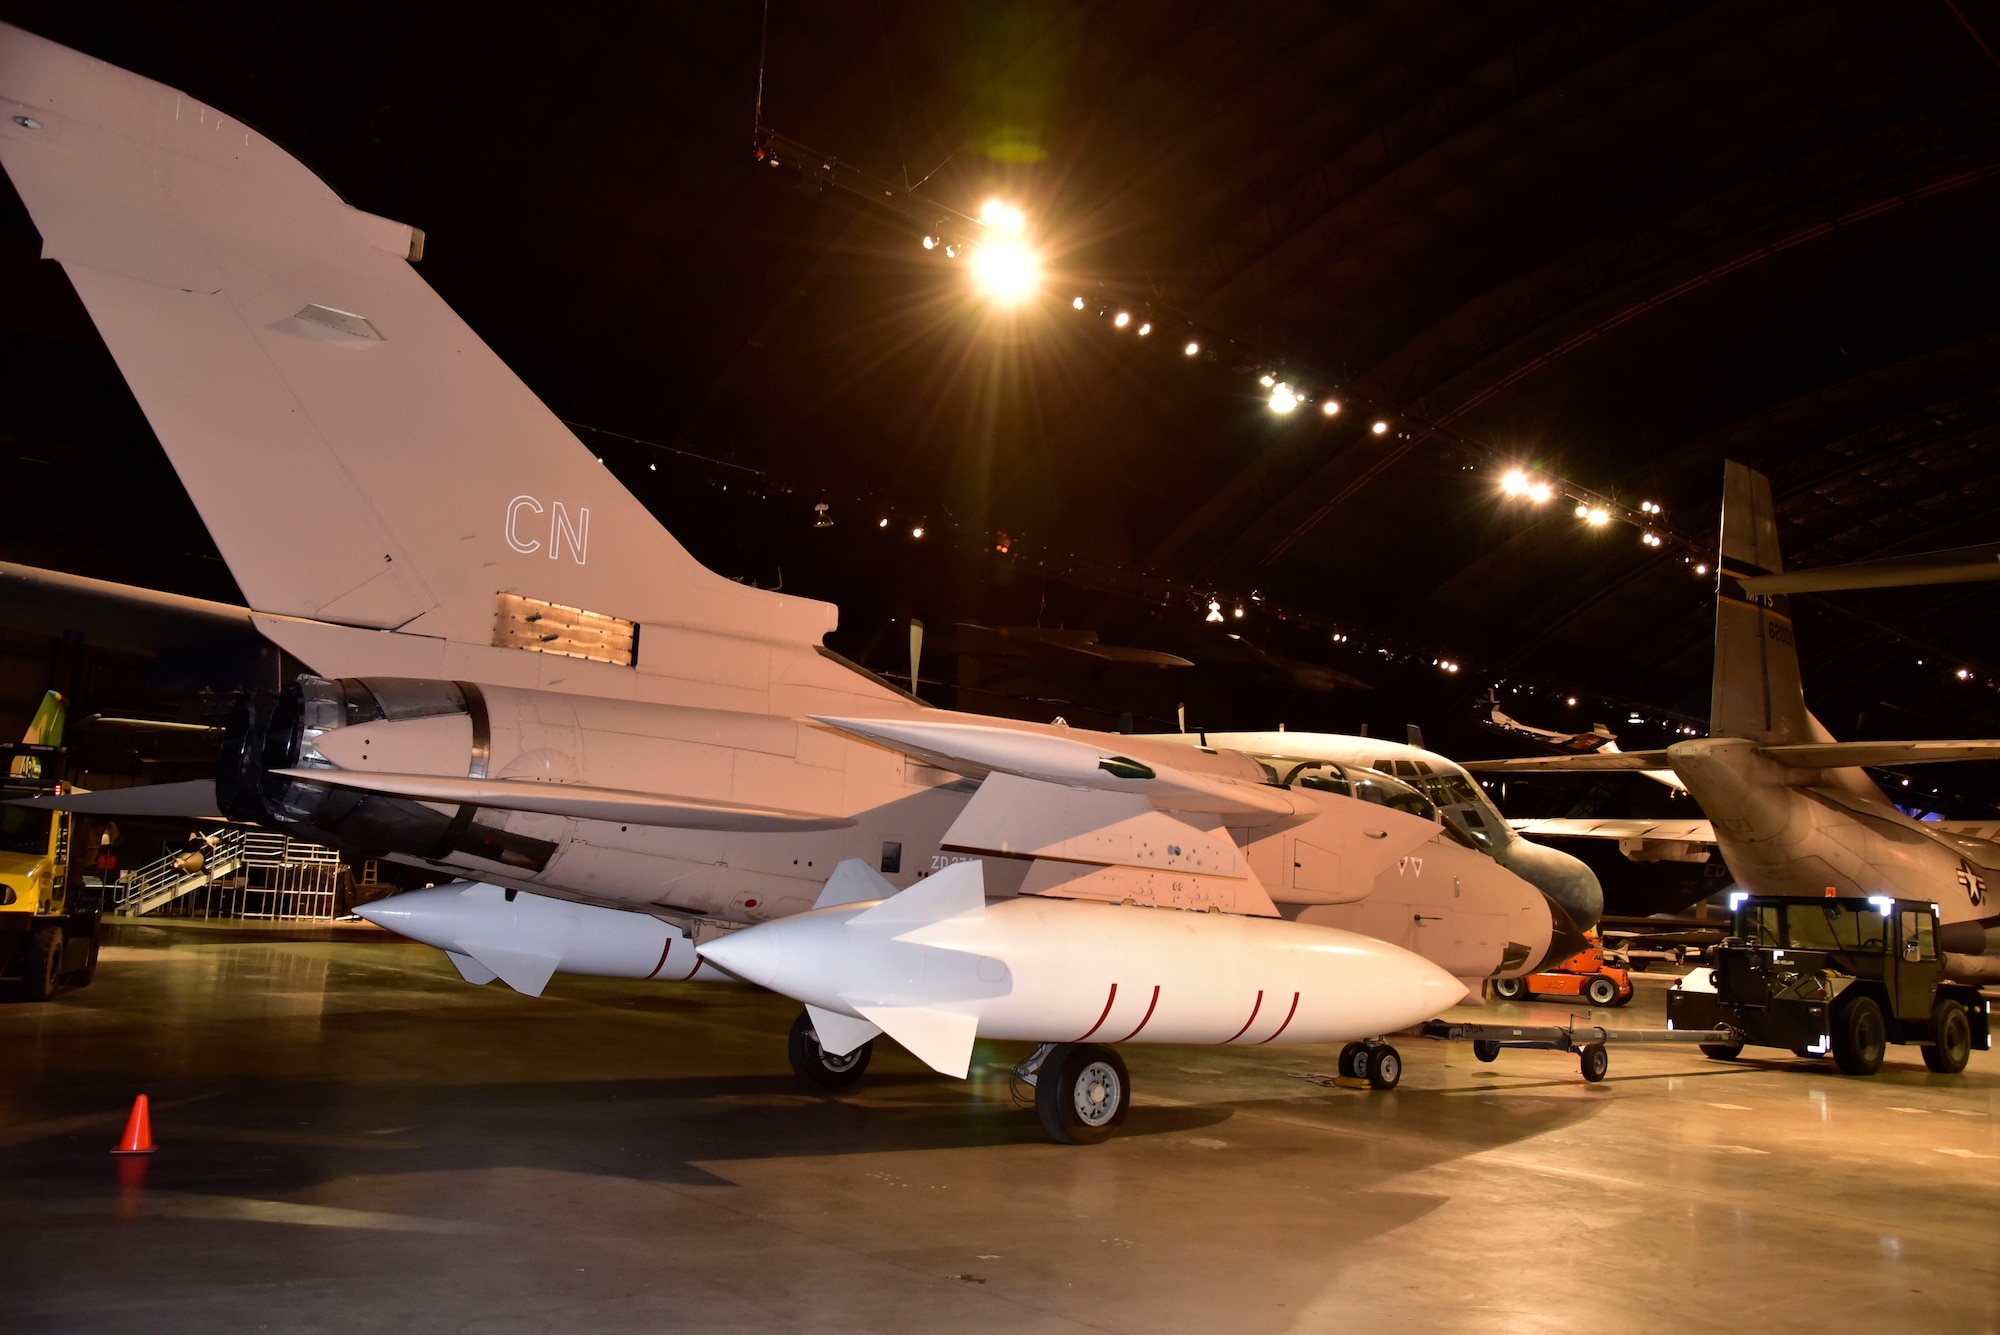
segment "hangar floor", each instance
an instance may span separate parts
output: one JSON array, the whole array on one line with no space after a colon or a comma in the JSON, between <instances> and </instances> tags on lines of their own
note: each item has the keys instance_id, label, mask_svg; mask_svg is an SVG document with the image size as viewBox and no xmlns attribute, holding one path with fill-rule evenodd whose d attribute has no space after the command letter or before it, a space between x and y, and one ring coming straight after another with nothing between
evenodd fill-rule
<instances>
[{"instance_id":1,"label":"hangar floor","mask_svg":"<svg viewBox=\"0 0 2000 1335\"><path fill-rule=\"evenodd\" d=\"M542 1330L1547 1331L1909 1328L1993 1332L2000 1321L2000 1053L1977 1054L1966 1077L1932 1077L1905 1048L1871 1081L1786 1059L1724 1066L1678 1050L1617 1050L1608 1082L1588 1087L1562 1054L1510 1053L1484 1067L1464 1047L1405 1042L1406 1082L1392 1095L1323 1086L1332 1050L1127 1049L1138 1097L1125 1134L1098 1148L1055 1147L1008 1098L1001 1051L966 1085L937 1078L888 1048L858 1095L832 1101L800 1093L782 1055L791 1004L747 991L560 978L541 1001L461 984L439 953L406 944L276 940L176 927L122 928L93 987L50 1004L0 1007L0 1213L7 1221L0 1327L10 1330ZM106 1154L135 1092L151 1094L158 1155L122 1161ZM1659 990L1649 986L1620 1021L1660 1023Z\"/></svg>"}]
</instances>

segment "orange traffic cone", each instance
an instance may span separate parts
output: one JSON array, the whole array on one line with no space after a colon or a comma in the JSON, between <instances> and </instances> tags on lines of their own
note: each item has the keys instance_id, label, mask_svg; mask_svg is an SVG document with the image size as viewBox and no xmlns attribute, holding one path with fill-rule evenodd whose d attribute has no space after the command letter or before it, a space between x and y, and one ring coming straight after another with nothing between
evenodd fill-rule
<instances>
[{"instance_id":1,"label":"orange traffic cone","mask_svg":"<svg viewBox=\"0 0 2000 1335\"><path fill-rule=\"evenodd\" d=\"M120 1142L111 1153L123 1155L148 1154L153 1153L155 1149L151 1133L148 1096L141 1094L136 1098Z\"/></svg>"}]
</instances>

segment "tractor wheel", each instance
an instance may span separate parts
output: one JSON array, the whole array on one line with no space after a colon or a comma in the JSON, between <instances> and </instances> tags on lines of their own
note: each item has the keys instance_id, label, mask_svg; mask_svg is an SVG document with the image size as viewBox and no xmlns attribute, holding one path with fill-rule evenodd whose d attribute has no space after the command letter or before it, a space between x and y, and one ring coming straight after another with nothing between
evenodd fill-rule
<instances>
[{"instance_id":1,"label":"tractor wheel","mask_svg":"<svg viewBox=\"0 0 2000 1335\"><path fill-rule=\"evenodd\" d=\"M1844 1074L1858 1076L1873 1075L1880 1069L1886 1050L1886 1022L1879 1004L1872 997L1862 996L1853 999L1834 1016L1832 1046L1837 1065Z\"/></svg>"},{"instance_id":2,"label":"tractor wheel","mask_svg":"<svg viewBox=\"0 0 2000 1335\"><path fill-rule=\"evenodd\" d=\"M21 946L22 970L22 995L29 1001L47 1001L54 995L60 983L63 948L63 937L60 927L48 926L35 931Z\"/></svg>"},{"instance_id":3,"label":"tractor wheel","mask_svg":"<svg viewBox=\"0 0 2000 1335\"><path fill-rule=\"evenodd\" d=\"M1933 1009L1934 1042L1921 1048L1922 1057L1929 1070L1942 1074L1960 1074L1965 1070L1971 1049L1971 1026L1964 1004L1954 999L1940 999Z\"/></svg>"},{"instance_id":4,"label":"tractor wheel","mask_svg":"<svg viewBox=\"0 0 2000 1335\"><path fill-rule=\"evenodd\" d=\"M1520 978L1494 979L1492 986L1494 995L1504 1000L1514 1000L1525 999L1527 992L1525 980Z\"/></svg>"}]
</instances>

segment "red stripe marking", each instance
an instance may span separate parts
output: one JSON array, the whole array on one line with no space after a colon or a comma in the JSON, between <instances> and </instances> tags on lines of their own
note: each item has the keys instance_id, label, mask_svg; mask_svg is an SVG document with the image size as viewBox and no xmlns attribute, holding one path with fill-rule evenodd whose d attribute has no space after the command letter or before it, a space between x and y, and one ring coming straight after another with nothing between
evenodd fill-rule
<instances>
[{"instance_id":1,"label":"red stripe marking","mask_svg":"<svg viewBox=\"0 0 2000 1335\"><path fill-rule=\"evenodd\" d=\"M660 958L650 973L645 977L649 979L655 978L668 959L674 937L674 932L670 928L667 933Z\"/></svg>"},{"instance_id":2,"label":"red stripe marking","mask_svg":"<svg viewBox=\"0 0 2000 1335\"><path fill-rule=\"evenodd\" d=\"M1246 1032L1255 1019L1261 1008L1261 1004L1264 993L1260 988L1257 994L1256 1000L1249 1018L1245 1022L1244 1026L1235 1033L1226 1043L1232 1043Z\"/></svg>"},{"instance_id":3,"label":"red stripe marking","mask_svg":"<svg viewBox=\"0 0 2000 1335\"><path fill-rule=\"evenodd\" d=\"M691 966L687 974L680 981L688 980L695 976L703 962L693 942L690 943L693 960Z\"/></svg>"},{"instance_id":4,"label":"red stripe marking","mask_svg":"<svg viewBox=\"0 0 2000 1335\"><path fill-rule=\"evenodd\" d=\"M1271 1042L1283 1032L1295 1015L1299 1003L1300 993L1295 991L1292 1004L1283 1023L1269 1036L1263 1040L1259 1040L1257 1045Z\"/></svg>"},{"instance_id":5,"label":"red stripe marking","mask_svg":"<svg viewBox=\"0 0 2000 1335\"><path fill-rule=\"evenodd\" d=\"M1115 999L1117 991L1117 984L1110 984L1110 991L1103 1011L1097 1020L1084 1035L1073 1041L1082 1042L1095 1034L1108 1017Z\"/></svg>"},{"instance_id":6,"label":"red stripe marking","mask_svg":"<svg viewBox=\"0 0 2000 1335\"><path fill-rule=\"evenodd\" d=\"M1132 1040L1148 1023L1157 1005L1161 989L1158 984L1153 989L1151 1001L1142 1019L1137 1027L1118 1042L1126 1042Z\"/></svg>"}]
</instances>

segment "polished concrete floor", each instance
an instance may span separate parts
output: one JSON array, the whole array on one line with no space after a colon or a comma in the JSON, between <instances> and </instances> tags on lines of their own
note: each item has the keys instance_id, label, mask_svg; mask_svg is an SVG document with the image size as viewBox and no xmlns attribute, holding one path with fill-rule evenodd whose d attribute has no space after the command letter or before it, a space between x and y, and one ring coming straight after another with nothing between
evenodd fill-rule
<instances>
[{"instance_id":1,"label":"polished concrete floor","mask_svg":"<svg viewBox=\"0 0 2000 1335\"><path fill-rule=\"evenodd\" d=\"M801 1093L784 1062L790 1003L741 989L558 978L542 1000L462 984L437 952L392 941L288 941L192 928L123 928L93 987L45 1004L0 1006L0 1330L13 1331L1379 1331L1531 1332L2000 1329L2000 1053L1979 1053L1965 1077L1935 1077L1905 1048L1871 1081L1790 1059L1723 1065L1680 1050L1617 1050L1608 1082L1587 1086L1562 1054L1512 1053L1485 1067L1465 1047L1407 1041L1405 1084L1392 1095L1332 1086L1332 1049L1127 1049L1138 1097L1124 1135L1100 1147L1056 1147L1009 1100L1004 1071L1018 1049L984 1048L972 1082L939 1079L885 1044L862 1091L836 1100ZM121 1161L106 1153L137 1093L151 1096L157 1155ZM1616 1022L1660 1024L1654 984ZM1560 1009L1489 1007L1492 1019Z\"/></svg>"}]
</instances>

